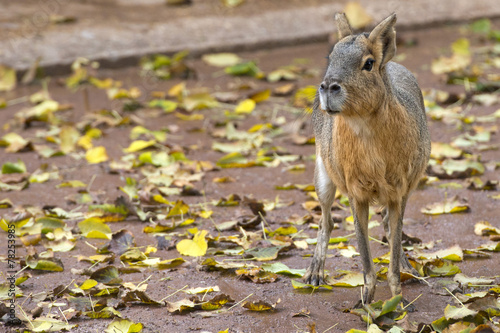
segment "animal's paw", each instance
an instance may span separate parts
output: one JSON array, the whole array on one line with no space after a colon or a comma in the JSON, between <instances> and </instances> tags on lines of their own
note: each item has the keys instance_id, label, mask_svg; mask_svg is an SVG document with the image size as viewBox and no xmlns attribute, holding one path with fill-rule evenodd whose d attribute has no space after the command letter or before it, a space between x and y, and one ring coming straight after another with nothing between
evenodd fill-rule
<instances>
[{"instance_id":1,"label":"animal's paw","mask_svg":"<svg viewBox=\"0 0 500 333\"><path fill-rule=\"evenodd\" d=\"M317 260L313 259L310 266L307 270L305 274L302 279L305 283L310 284L314 286L324 285L325 284L324 273L321 268L322 266Z\"/></svg>"}]
</instances>

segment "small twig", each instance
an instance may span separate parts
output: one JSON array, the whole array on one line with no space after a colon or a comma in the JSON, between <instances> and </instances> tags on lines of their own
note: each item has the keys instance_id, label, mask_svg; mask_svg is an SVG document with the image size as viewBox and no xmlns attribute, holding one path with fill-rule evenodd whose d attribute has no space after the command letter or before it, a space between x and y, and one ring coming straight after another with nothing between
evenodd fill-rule
<instances>
[{"instance_id":1,"label":"small twig","mask_svg":"<svg viewBox=\"0 0 500 333\"><path fill-rule=\"evenodd\" d=\"M335 324L324 331L322 332L325 333L331 329L332 329L338 325L340 323L337 323Z\"/></svg>"},{"instance_id":2,"label":"small twig","mask_svg":"<svg viewBox=\"0 0 500 333\"><path fill-rule=\"evenodd\" d=\"M10 100L6 102L7 106L10 106L22 103L28 101L29 101L29 96L24 96L14 99Z\"/></svg>"},{"instance_id":3,"label":"small twig","mask_svg":"<svg viewBox=\"0 0 500 333\"><path fill-rule=\"evenodd\" d=\"M291 239L292 239L300 234L305 230L303 229L299 231L292 236L291 235Z\"/></svg>"},{"instance_id":4,"label":"small twig","mask_svg":"<svg viewBox=\"0 0 500 333\"><path fill-rule=\"evenodd\" d=\"M68 288L75 280L76 279L72 279L68 285L67 285L57 294L54 296L56 297L58 296Z\"/></svg>"},{"instance_id":5,"label":"small twig","mask_svg":"<svg viewBox=\"0 0 500 333\"><path fill-rule=\"evenodd\" d=\"M90 189L97 175L95 174L94 173L87 187L87 192L91 193L90 192Z\"/></svg>"},{"instance_id":6,"label":"small twig","mask_svg":"<svg viewBox=\"0 0 500 333\"><path fill-rule=\"evenodd\" d=\"M377 239L373 237L369 236L369 239L374 241L383 245L388 245L388 243L386 243Z\"/></svg>"},{"instance_id":7,"label":"small twig","mask_svg":"<svg viewBox=\"0 0 500 333\"><path fill-rule=\"evenodd\" d=\"M138 288L143 284L149 280L152 276L152 274L150 275L143 281L138 284L137 287Z\"/></svg>"},{"instance_id":8,"label":"small twig","mask_svg":"<svg viewBox=\"0 0 500 333\"><path fill-rule=\"evenodd\" d=\"M17 275L29 267L27 264L26 266L25 266L20 270L16 273L13 275L16 276Z\"/></svg>"},{"instance_id":9,"label":"small twig","mask_svg":"<svg viewBox=\"0 0 500 333\"><path fill-rule=\"evenodd\" d=\"M25 317L32 327L35 328L31 321L26 313L19 304L17 305L22 312Z\"/></svg>"},{"instance_id":10,"label":"small twig","mask_svg":"<svg viewBox=\"0 0 500 333\"><path fill-rule=\"evenodd\" d=\"M443 288L449 293L450 293L450 295L454 297L462 306L462 307L466 307L465 306L454 294L450 291L449 290L448 288L444 287Z\"/></svg>"},{"instance_id":11,"label":"small twig","mask_svg":"<svg viewBox=\"0 0 500 333\"><path fill-rule=\"evenodd\" d=\"M264 226L264 221L261 221L261 224L263 236L266 241L267 239L267 238Z\"/></svg>"},{"instance_id":12,"label":"small twig","mask_svg":"<svg viewBox=\"0 0 500 333\"><path fill-rule=\"evenodd\" d=\"M90 294L89 293L89 298L92 309L92 312L95 312L95 310L92 299Z\"/></svg>"},{"instance_id":13,"label":"small twig","mask_svg":"<svg viewBox=\"0 0 500 333\"><path fill-rule=\"evenodd\" d=\"M259 211L259 214L261 218L267 226L268 227L271 232L272 230L269 224L265 218L264 218L263 214Z\"/></svg>"},{"instance_id":14,"label":"small twig","mask_svg":"<svg viewBox=\"0 0 500 333\"><path fill-rule=\"evenodd\" d=\"M177 290L173 293L163 298L159 301L160 303L167 299L168 298L174 295L179 292L188 287L188 285L186 285L180 289Z\"/></svg>"},{"instance_id":15,"label":"small twig","mask_svg":"<svg viewBox=\"0 0 500 333\"><path fill-rule=\"evenodd\" d=\"M58 308L66 322L67 325L68 323L68 321L65 315L61 309L61 307L58 307Z\"/></svg>"},{"instance_id":16,"label":"small twig","mask_svg":"<svg viewBox=\"0 0 500 333\"><path fill-rule=\"evenodd\" d=\"M98 250L98 248L94 246L87 241L85 241L85 245L86 243L87 245L95 250Z\"/></svg>"},{"instance_id":17,"label":"small twig","mask_svg":"<svg viewBox=\"0 0 500 333\"><path fill-rule=\"evenodd\" d=\"M416 297L413 301L409 302L407 305L402 308L403 310L410 306L412 304L419 298L424 294L420 294L420 295Z\"/></svg>"},{"instance_id":18,"label":"small twig","mask_svg":"<svg viewBox=\"0 0 500 333\"><path fill-rule=\"evenodd\" d=\"M247 299L254 294L252 293L251 293L240 301L235 304L228 309L227 311L229 311L233 308L241 303Z\"/></svg>"}]
</instances>

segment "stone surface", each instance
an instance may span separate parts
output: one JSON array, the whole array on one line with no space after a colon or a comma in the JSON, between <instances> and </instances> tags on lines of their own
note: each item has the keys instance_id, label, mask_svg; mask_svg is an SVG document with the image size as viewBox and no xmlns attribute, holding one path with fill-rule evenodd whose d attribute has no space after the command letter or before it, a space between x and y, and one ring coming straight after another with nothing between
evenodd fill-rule
<instances>
[{"instance_id":1,"label":"stone surface","mask_svg":"<svg viewBox=\"0 0 500 333\"><path fill-rule=\"evenodd\" d=\"M155 0L111 0L97 1L91 0L75 3L64 0L25 0L22 4L4 0L0 0L4 9L0 14L0 63L14 67L19 70L25 70L39 57L41 66L51 69L65 68L80 56L102 61L104 66L121 66L134 62L143 55L155 53L172 53L182 50L188 50L194 55L217 51L239 51L326 40L335 29L332 19L334 12L342 11L347 1L290 1L280 0L270 1L256 0L232 9L225 8L216 0L193 1L189 6L168 6ZM463 21L483 17L500 16L500 8L496 0L460 0L434 1L430 0L406 1L375 1L361 0L361 4L376 22L394 11L398 14L398 29L454 21ZM76 18L74 23L54 24L56 16Z\"/></svg>"}]
</instances>

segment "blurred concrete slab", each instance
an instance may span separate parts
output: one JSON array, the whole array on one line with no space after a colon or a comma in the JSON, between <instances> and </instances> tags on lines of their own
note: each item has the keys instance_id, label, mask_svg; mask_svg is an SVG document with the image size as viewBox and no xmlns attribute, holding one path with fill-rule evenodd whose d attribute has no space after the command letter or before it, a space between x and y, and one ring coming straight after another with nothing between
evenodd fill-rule
<instances>
[{"instance_id":1,"label":"blurred concrete slab","mask_svg":"<svg viewBox=\"0 0 500 333\"><path fill-rule=\"evenodd\" d=\"M54 70L67 67L79 56L101 61L106 66L120 66L134 63L141 56L154 53L172 53L182 50L188 50L195 55L207 52L248 50L324 40L335 30L333 20L334 13L342 11L347 1L336 1L332 0L318 1L279 0L269 1L260 0L248 1L241 8L228 9L221 6L219 0L200 0L186 6L167 6L158 0L90 0L79 2L67 0L26 0L21 3L4 0L0 0L3 9L0 13L0 63L25 71L39 57L41 66ZM361 4L376 22L395 11L398 15L398 28L402 29L448 22L461 22L477 18L500 16L500 7L497 0L414 0L387 1L361 0ZM64 18L75 19L61 24L54 23Z\"/></svg>"}]
</instances>

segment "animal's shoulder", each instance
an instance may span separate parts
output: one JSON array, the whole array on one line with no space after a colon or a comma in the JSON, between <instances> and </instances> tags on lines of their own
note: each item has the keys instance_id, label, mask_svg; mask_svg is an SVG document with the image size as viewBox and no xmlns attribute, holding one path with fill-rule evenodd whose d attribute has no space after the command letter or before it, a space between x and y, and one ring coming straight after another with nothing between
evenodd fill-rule
<instances>
[{"instance_id":1,"label":"animal's shoulder","mask_svg":"<svg viewBox=\"0 0 500 333\"><path fill-rule=\"evenodd\" d=\"M416 78L407 68L402 65L391 61L386 64L386 69L393 93L401 104L410 112L424 112L424 108L422 94Z\"/></svg>"}]
</instances>

